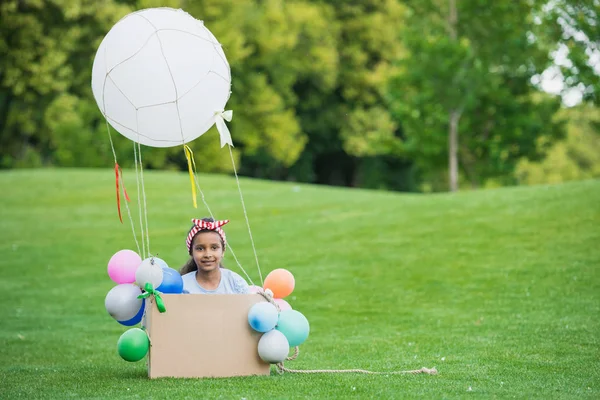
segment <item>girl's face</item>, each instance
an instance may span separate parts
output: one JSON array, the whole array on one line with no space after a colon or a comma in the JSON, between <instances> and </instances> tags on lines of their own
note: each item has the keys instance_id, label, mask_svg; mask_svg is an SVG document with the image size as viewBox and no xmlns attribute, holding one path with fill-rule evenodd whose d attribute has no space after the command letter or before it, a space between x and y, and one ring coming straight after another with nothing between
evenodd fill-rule
<instances>
[{"instance_id":1,"label":"girl's face","mask_svg":"<svg viewBox=\"0 0 600 400\"><path fill-rule=\"evenodd\" d=\"M224 251L221 241L220 235L218 233L211 231L198 233L194 238L192 244L192 256L197 266L199 271L206 272L210 272L218 269L220 266Z\"/></svg>"}]
</instances>

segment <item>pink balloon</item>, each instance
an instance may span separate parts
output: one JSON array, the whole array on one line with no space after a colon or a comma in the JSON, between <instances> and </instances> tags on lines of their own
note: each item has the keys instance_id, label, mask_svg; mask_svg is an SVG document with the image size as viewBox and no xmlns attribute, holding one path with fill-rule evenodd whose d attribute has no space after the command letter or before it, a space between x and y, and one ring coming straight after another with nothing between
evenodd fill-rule
<instances>
[{"instance_id":1,"label":"pink balloon","mask_svg":"<svg viewBox=\"0 0 600 400\"><path fill-rule=\"evenodd\" d=\"M114 254L111 258L108 264L108 268L107 268L109 277L117 284L126 284L136 282L135 274L138 267L142 261L140 256L135 252L131 250L121 250Z\"/></svg>"},{"instance_id":2,"label":"pink balloon","mask_svg":"<svg viewBox=\"0 0 600 400\"><path fill-rule=\"evenodd\" d=\"M262 287L254 285L250 285L249 288L249 292L250 294L254 294L258 293L263 290Z\"/></svg>"},{"instance_id":3,"label":"pink balloon","mask_svg":"<svg viewBox=\"0 0 600 400\"><path fill-rule=\"evenodd\" d=\"M275 304L276 302L280 309L280 311L291 310L292 310L292 308L288 302L283 299L275 299L274 298Z\"/></svg>"}]
</instances>

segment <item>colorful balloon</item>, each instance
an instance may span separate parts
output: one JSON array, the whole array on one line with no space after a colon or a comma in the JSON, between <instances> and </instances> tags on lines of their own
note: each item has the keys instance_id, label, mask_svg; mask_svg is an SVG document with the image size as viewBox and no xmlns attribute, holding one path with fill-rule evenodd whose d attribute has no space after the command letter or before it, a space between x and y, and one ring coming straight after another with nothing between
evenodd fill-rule
<instances>
[{"instance_id":1,"label":"colorful balloon","mask_svg":"<svg viewBox=\"0 0 600 400\"><path fill-rule=\"evenodd\" d=\"M266 302L262 302L254 305L251 308L248 315L248 321L251 327L255 330L259 332L265 332L269 331L273 329L277 323L278 319L278 312L276 308L273 304Z\"/></svg>"},{"instance_id":2,"label":"colorful balloon","mask_svg":"<svg viewBox=\"0 0 600 400\"><path fill-rule=\"evenodd\" d=\"M144 314L145 308L145 301L146 300L142 299L142 305L139 310L138 312L134 317L129 320L123 321L116 321L125 326L132 326L136 325L141 322L142 319Z\"/></svg>"},{"instance_id":3,"label":"colorful balloon","mask_svg":"<svg viewBox=\"0 0 600 400\"><path fill-rule=\"evenodd\" d=\"M274 301L279 307L280 311L282 311L291 310L292 308L290 304L285 300L276 298Z\"/></svg>"},{"instance_id":4,"label":"colorful balloon","mask_svg":"<svg viewBox=\"0 0 600 400\"><path fill-rule=\"evenodd\" d=\"M105 298L105 307L108 313L117 321L127 321L132 319L138 314L143 303L143 300L137 297L143 293L140 288L133 284L121 284L112 288L107 294Z\"/></svg>"},{"instance_id":5,"label":"colorful balloon","mask_svg":"<svg viewBox=\"0 0 600 400\"><path fill-rule=\"evenodd\" d=\"M135 274L135 283L143 289L146 283L151 283L154 289L158 288L161 284L163 279L163 270L155 260L152 256L142 261L138 267Z\"/></svg>"},{"instance_id":6,"label":"colorful balloon","mask_svg":"<svg viewBox=\"0 0 600 400\"><path fill-rule=\"evenodd\" d=\"M163 273L163 277L161 285L156 289L162 293L175 294L181 294L183 291L183 281L182 277L179 272L171 268L167 267L166 268L162 268Z\"/></svg>"},{"instance_id":7,"label":"colorful balloon","mask_svg":"<svg viewBox=\"0 0 600 400\"><path fill-rule=\"evenodd\" d=\"M283 362L288 355L290 346L286 337L280 331L272 330L262 335L258 344L258 353L260 358L267 363L276 363Z\"/></svg>"},{"instance_id":8,"label":"colorful balloon","mask_svg":"<svg viewBox=\"0 0 600 400\"><path fill-rule=\"evenodd\" d=\"M289 343L290 347L300 346L308 337L310 328L308 321L303 314L295 310L287 310L281 312L279 315L279 320L276 329L284 334Z\"/></svg>"},{"instance_id":9,"label":"colorful balloon","mask_svg":"<svg viewBox=\"0 0 600 400\"><path fill-rule=\"evenodd\" d=\"M284 269L275 269L268 274L264 281L264 289L270 289L273 293L273 297L276 298L282 299L286 297L291 294L294 289L295 284L295 280L292 274L288 270Z\"/></svg>"},{"instance_id":10,"label":"colorful balloon","mask_svg":"<svg viewBox=\"0 0 600 400\"><path fill-rule=\"evenodd\" d=\"M122 334L117 343L117 350L119 355L125 360L129 362L135 362L140 360L145 357L149 349L149 340L146 332L139 328L132 328Z\"/></svg>"},{"instance_id":11,"label":"colorful balloon","mask_svg":"<svg viewBox=\"0 0 600 400\"><path fill-rule=\"evenodd\" d=\"M135 274L138 267L142 261L140 256L135 251L125 249L127 250L121 250L114 254L108 262L107 271L109 276L115 283L120 284L131 283L135 282Z\"/></svg>"}]
</instances>

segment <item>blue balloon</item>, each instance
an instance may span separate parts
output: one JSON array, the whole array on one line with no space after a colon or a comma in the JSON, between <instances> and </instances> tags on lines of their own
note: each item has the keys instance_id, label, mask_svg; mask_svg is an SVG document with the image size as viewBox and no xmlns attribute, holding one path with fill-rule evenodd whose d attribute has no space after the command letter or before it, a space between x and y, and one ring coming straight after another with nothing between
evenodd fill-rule
<instances>
[{"instance_id":1,"label":"blue balloon","mask_svg":"<svg viewBox=\"0 0 600 400\"><path fill-rule=\"evenodd\" d=\"M181 276L178 271L168 267L163 267L163 279L157 290L163 293L172 294L181 294L183 291L183 281Z\"/></svg>"},{"instance_id":2,"label":"blue balloon","mask_svg":"<svg viewBox=\"0 0 600 400\"><path fill-rule=\"evenodd\" d=\"M141 308L140 309L136 315L132 318L128 320L124 321L116 321L123 325L127 326L131 326L136 325L142 320L144 314L145 308L145 299L143 299Z\"/></svg>"},{"instance_id":3,"label":"blue balloon","mask_svg":"<svg viewBox=\"0 0 600 400\"><path fill-rule=\"evenodd\" d=\"M248 321L251 327L255 330L259 332L267 332L271 330L276 326L278 319L278 312L276 308L273 304L266 302L261 302L253 305L249 312L248 317Z\"/></svg>"}]
</instances>

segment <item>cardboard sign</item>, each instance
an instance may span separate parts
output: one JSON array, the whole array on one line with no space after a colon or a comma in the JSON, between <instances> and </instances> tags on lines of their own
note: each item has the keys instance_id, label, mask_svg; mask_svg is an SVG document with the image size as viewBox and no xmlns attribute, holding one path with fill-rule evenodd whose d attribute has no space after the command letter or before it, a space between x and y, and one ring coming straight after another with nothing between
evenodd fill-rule
<instances>
[{"instance_id":1,"label":"cardboard sign","mask_svg":"<svg viewBox=\"0 0 600 400\"><path fill-rule=\"evenodd\" d=\"M270 365L261 360L258 355L258 342L262 334L253 330L248 324L248 312L255 303L267 301L259 294L235 295L202 295L180 294L161 294L167 311L160 314L153 300L147 303L146 320L146 327L151 344L148 362L148 374L150 378L167 377L197 378L202 377L226 377L270 374Z\"/></svg>"}]
</instances>

